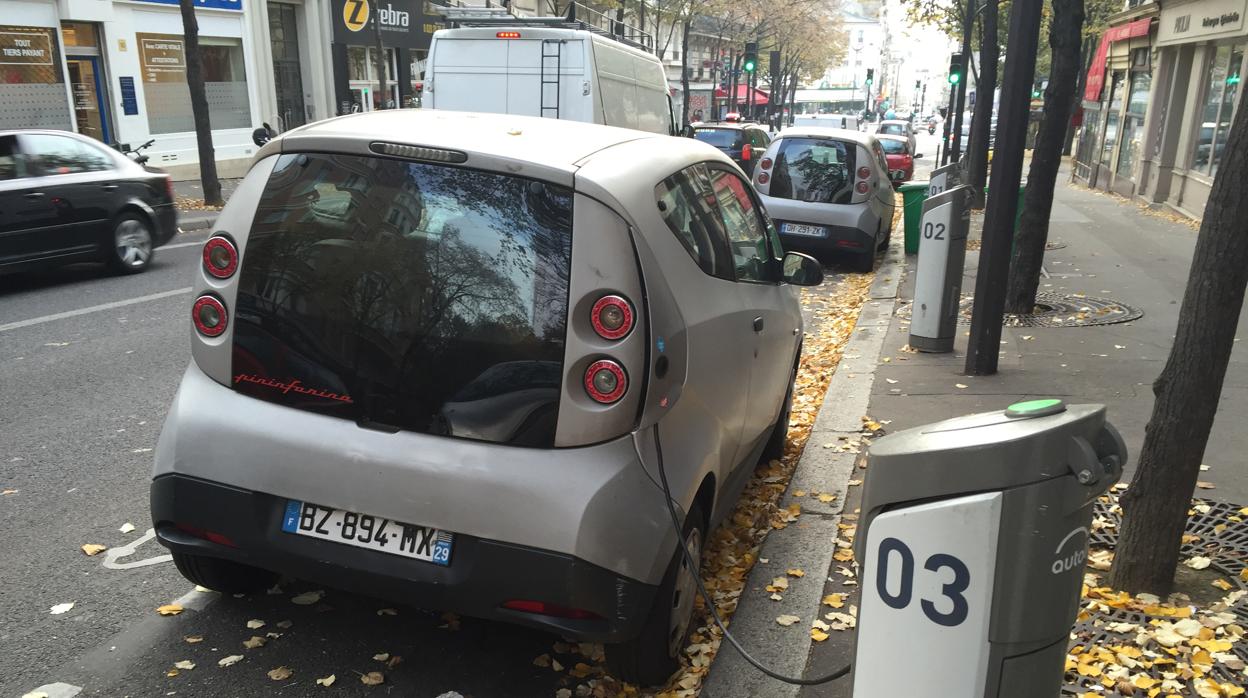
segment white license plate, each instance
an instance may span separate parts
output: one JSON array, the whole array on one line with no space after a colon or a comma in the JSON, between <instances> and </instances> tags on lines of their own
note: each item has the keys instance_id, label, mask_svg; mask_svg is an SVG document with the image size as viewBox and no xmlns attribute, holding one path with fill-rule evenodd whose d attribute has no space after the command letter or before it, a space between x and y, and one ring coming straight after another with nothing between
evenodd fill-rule
<instances>
[{"instance_id":1,"label":"white license plate","mask_svg":"<svg viewBox=\"0 0 1248 698\"><path fill-rule=\"evenodd\" d=\"M305 502L288 500L282 522L283 532L312 537L429 562L443 566L449 565L453 542L453 534L429 527L407 524L379 517L333 509Z\"/></svg>"},{"instance_id":2,"label":"white license plate","mask_svg":"<svg viewBox=\"0 0 1248 698\"><path fill-rule=\"evenodd\" d=\"M812 237L826 237L826 228L822 226L788 223L783 223L781 229L782 232L787 234Z\"/></svg>"},{"instance_id":3,"label":"white license plate","mask_svg":"<svg viewBox=\"0 0 1248 698\"><path fill-rule=\"evenodd\" d=\"M905 171L901 170L894 170L892 173L892 178L895 180L900 180L904 179L905 175Z\"/></svg>"}]
</instances>

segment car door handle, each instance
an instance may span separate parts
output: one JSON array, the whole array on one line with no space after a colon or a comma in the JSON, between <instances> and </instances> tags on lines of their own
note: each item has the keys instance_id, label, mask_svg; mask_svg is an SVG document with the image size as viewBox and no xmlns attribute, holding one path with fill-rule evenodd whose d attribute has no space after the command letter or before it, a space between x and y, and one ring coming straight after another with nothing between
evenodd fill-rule
<instances>
[{"instance_id":1,"label":"car door handle","mask_svg":"<svg viewBox=\"0 0 1248 698\"><path fill-rule=\"evenodd\" d=\"M753 330L756 332L762 332L764 328L764 318L760 316L753 319Z\"/></svg>"},{"instance_id":2,"label":"car door handle","mask_svg":"<svg viewBox=\"0 0 1248 698\"><path fill-rule=\"evenodd\" d=\"M117 189L119 185L117 184L104 184L100 187L106 191L113 191Z\"/></svg>"},{"instance_id":3,"label":"car door handle","mask_svg":"<svg viewBox=\"0 0 1248 698\"><path fill-rule=\"evenodd\" d=\"M39 199L44 197L44 193L40 192L31 192L26 194L25 193L25 198L33 200L35 199Z\"/></svg>"}]
</instances>

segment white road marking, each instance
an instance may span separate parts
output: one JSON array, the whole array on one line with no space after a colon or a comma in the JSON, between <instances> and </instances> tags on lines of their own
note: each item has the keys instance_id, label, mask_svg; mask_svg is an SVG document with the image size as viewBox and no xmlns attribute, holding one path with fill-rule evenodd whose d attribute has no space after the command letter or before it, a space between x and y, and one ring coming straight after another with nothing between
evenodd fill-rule
<instances>
[{"instance_id":1,"label":"white road marking","mask_svg":"<svg viewBox=\"0 0 1248 698\"><path fill-rule=\"evenodd\" d=\"M109 549L105 554L105 558L102 564L107 569L121 570L149 566L171 561L173 556L167 554L127 563L119 563L115 560L134 554L136 548L146 542L155 538L154 528L149 528L143 536L124 546Z\"/></svg>"},{"instance_id":2,"label":"white road marking","mask_svg":"<svg viewBox=\"0 0 1248 698\"><path fill-rule=\"evenodd\" d=\"M72 698L80 693L83 689L80 687L61 682L47 684L39 687L27 694L45 694L49 698Z\"/></svg>"},{"instance_id":3,"label":"white road marking","mask_svg":"<svg viewBox=\"0 0 1248 698\"><path fill-rule=\"evenodd\" d=\"M156 249L160 250L165 250L193 246L204 246L205 241L201 240L201 241L177 243L175 244L166 244Z\"/></svg>"},{"instance_id":4,"label":"white road marking","mask_svg":"<svg viewBox=\"0 0 1248 698\"><path fill-rule=\"evenodd\" d=\"M192 292L193 287L185 287L124 300L111 302L74 310L42 316L4 324L0 324L0 332L51 322L59 320L104 311L144 302L166 298Z\"/></svg>"}]
</instances>

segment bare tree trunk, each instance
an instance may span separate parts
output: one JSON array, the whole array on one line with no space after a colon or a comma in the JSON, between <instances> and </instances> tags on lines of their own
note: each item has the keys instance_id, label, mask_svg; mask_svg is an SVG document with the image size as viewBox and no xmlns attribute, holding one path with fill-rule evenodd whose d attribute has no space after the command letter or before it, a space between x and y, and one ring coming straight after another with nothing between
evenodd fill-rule
<instances>
[{"instance_id":1,"label":"bare tree trunk","mask_svg":"<svg viewBox=\"0 0 1248 698\"><path fill-rule=\"evenodd\" d=\"M683 97L681 127L689 123L689 106L690 98L689 75L689 44L692 22L692 18L686 18L683 23L682 30L681 69L682 73L681 78Z\"/></svg>"},{"instance_id":2,"label":"bare tree trunk","mask_svg":"<svg viewBox=\"0 0 1248 698\"><path fill-rule=\"evenodd\" d=\"M996 0L987 0L984 11L980 53L980 72L977 82L977 98L970 131L970 141L968 145L970 183L972 187L972 209L982 209L984 205L984 189L987 182L989 141L996 89L999 48L997 40L998 34L998 4Z\"/></svg>"},{"instance_id":3,"label":"bare tree trunk","mask_svg":"<svg viewBox=\"0 0 1248 698\"><path fill-rule=\"evenodd\" d=\"M220 182L218 178L209 112L203 75L202 56L199 45L199 30L192 0L179 0L184 30L186 70L197 143L202 188L206 205L215 206L223 205Z\"/></svg>"},{"instance_id":4,"label":"bare tree trunk","mask_svg":"<svg viewBox=\"0 0 1248 698\"><path fill-rule=\"evenodd\" d=\"M376 67L378 74L379 89L378 100L380 110L387 108L388 87L387 82L387 68L388 64L381 33L380 16L376 11L376 6L374 5L373 21L376 57Z\"/></svg>"},{"instance_id":5,"label":"bare tree trunk","mask_svg":"<svg viewBox=\"0 0 1248 698\"><path fill-rule=\"evenodd\" d=\"M1125 514L1109 583L1114 587L1132 592L1168 593L1172 586L1191 497L1217 408L1248 283L1248 235L1244 235L1244 221L1248 220L1248 198L1243 195L1242 183L1248 175L1248 109L1240 108L1236 114L1205 211L1196 244L1172 349L1162 373L1154 384L1156 399L1133 481L1120 500Z\"/></svg>"},{"instance_id":6,"label":"bare tree trunk","mask_svg":"<svg viewBox=\"0 0 1248 698\"><path fill-rule=\"evenodd\" d=\"M1084 0L1053 0L1053 13L1049 41L1052 52L1051 73L1045 92L1044 116L1039 128L1029 170L1023 208L1015 241L1006 293L1006 313L1033 314L1043 261L1055 186L1062 159L1061 154L1076 96L1077 74L1080 68L1081 29L1084 21Z\"/></svg>"}]
</instances>

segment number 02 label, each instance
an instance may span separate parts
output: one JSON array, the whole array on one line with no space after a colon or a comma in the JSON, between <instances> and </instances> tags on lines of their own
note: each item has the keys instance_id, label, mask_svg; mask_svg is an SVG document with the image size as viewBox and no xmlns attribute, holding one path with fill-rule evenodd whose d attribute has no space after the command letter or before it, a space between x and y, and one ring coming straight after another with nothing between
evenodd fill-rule
<instances>
[{"instance_id":1,"label":"number 02 label","mask_svg":"<svg viewBox=\"0 0 1248 698\"><path fill-rule=\"evenodd\" d=\"M866 533L867 539L854 685L854 698L895 695L897 686L911 687L911 698L968 696L983 685L987 670L988 630L1001 503L1000 493L969 496L890 511L872 520Z\"/></svg>"}]
</instances>

